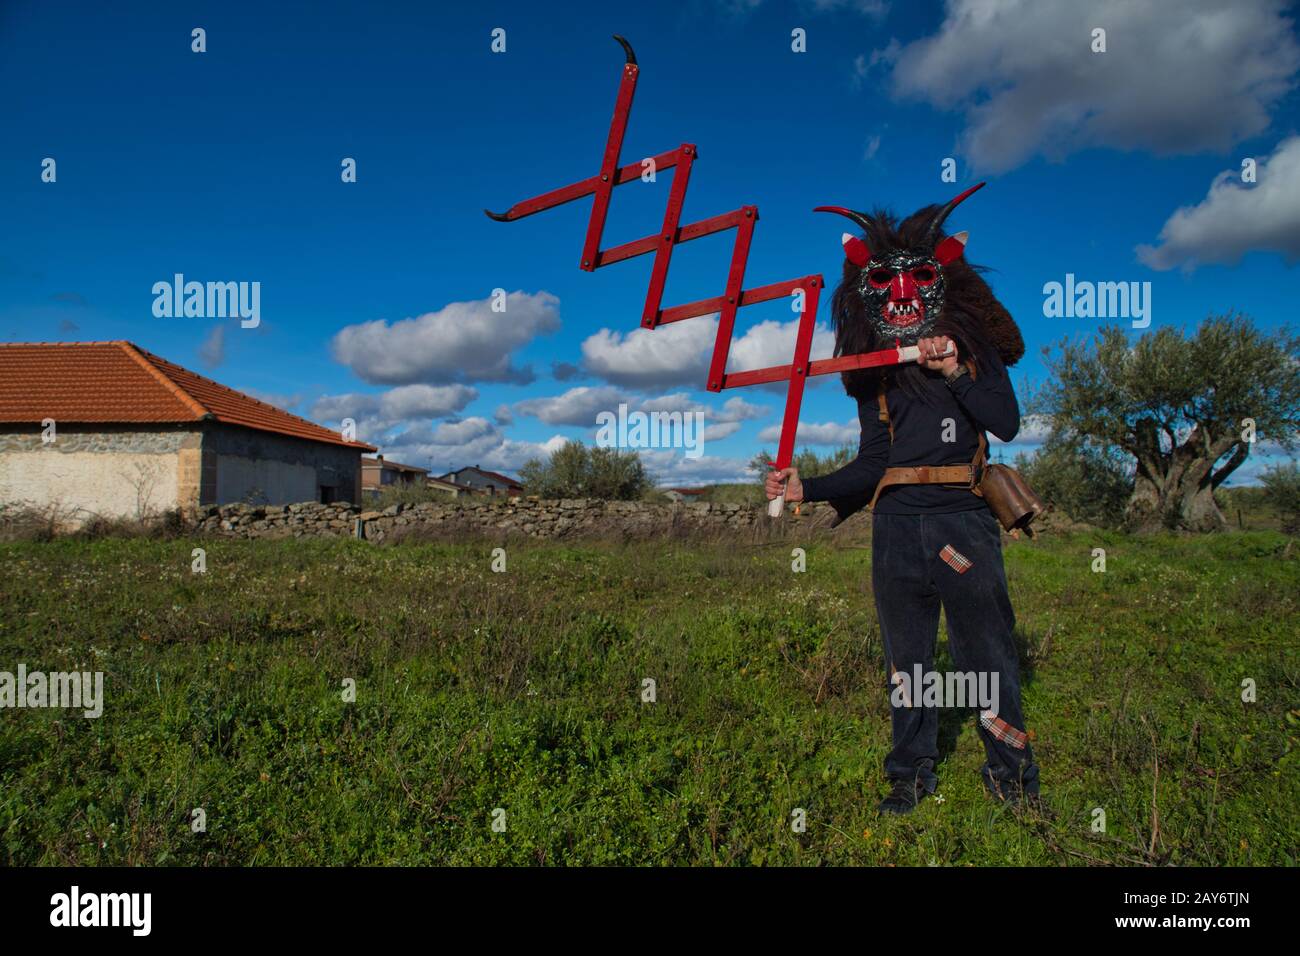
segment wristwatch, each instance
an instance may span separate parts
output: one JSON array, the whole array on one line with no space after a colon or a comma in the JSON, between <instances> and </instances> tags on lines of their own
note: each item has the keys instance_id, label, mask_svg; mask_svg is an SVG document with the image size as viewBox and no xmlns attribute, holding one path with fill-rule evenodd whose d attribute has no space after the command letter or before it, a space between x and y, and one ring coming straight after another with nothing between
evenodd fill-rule
<instances>
[{"instance_id":1,"label":"wristwatch","mask_svg":"<svg viewBox=\"0 0 1300 956\"><path fill-rule=\"evenodd\" d=\"M945 377L945 383L951 387L960 377L969 373L967 366L963 364L959 364L956 369Z\"/></svg>"}]
</instances>

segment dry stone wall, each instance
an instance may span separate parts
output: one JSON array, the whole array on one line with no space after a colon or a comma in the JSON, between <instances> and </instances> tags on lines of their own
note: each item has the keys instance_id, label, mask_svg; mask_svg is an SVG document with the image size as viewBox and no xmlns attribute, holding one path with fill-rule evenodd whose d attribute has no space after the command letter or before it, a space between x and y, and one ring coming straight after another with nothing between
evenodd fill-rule
<instances>
[{"instance_id":1,"label":"dry stone wall","mask_svg":"<svg viewBox=\"0 0 1300 956\"><path fill-rule=\"evenodd\" d=\"M771 521L762 507L714 503L668 504L580 499L548 500L516 498L391 506L381 511L346 503L325 505L312 502L279 506L224 505L206 507L199 512L199 532L244 538L324 536L352 536L375 542L425 538L446 539L483 537L548 539L690 537L735 537L759 540L776 535L787 537L826 529L834 513L825 505L802 505L798 517L789 512L785 521ZM859 514L835 530L838 536L866 526Z\"/></svg>"}]
</instances>

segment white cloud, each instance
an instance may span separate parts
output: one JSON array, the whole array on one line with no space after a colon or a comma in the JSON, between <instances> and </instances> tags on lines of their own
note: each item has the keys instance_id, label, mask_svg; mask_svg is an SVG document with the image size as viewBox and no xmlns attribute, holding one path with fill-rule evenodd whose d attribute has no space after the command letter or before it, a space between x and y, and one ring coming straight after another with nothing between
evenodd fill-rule
<instances>
[{"instance_id":1,"label":"white cloud","mask_svg":"<svg viewBox=\"0 0 1300 956\"><path fill-rule=\"evenodd\" d=\"M620 405L626 405L629 413L635 412L704 413L706 425L703 435L705 441L722 439L736 433L743 422L767 416L771 408L751 403L738 396L725 400L720 408L692 399L688 393L680 392L650 397L641 397L627 391L609 386L596 387L575 387L559 395L525 400L515 403L514 410L520 414L532 416L550 425L572 425L592 428L594 435L599 412L617 413Z\"/></svg>"},{"instance_id":2,"label":"white cloud","mask_svg":"<svg viewBox=\"0 0 1300 956\"><path fill-rule=\"evenodd\" d=\"M433 419L457 413L477 397L478 393L474 387L458 384L441 386L417 385L401 386L379 394L352 393L322 396L312 405L311 416L321 422L338 422L345 418L352 418L357 424L357 434L362 440L377 441L394 428L421 419Z\"/></svg>"},{"instance_id":3,"label":"white cloud","mask_svg":"<svg viewBox=\"0 0 1300 956\"><path fill-rule=\"evenodd\" d=\"M547 292L529 294L517 291L507 295L505 312L493 312L490 299L451 303L437 311L394 322L378 320L345 327L332 338L331 346L334 357L367 382L382 384L438 383L484 381L526 383L534 378L531 368L516 368L512 363L512 353L538 336L559 330L558 298Z\"/></svg>"},{"instance_id":4,"label":"white cloud","mask_svg":"<svg viewBox=\"0 0 1300 956\"><path fill-rule=\"evenodd\" d=\"M1256 184L1250 185L1241 182L1241 169L1224 171L1214 178L1206 197L1198 205L1177 208L1161 229L1158 246L1142 245L1136 249L1139 260L1153 269L1166 270L1181 266L1190 270L1207 263L1236 264L1247 251L1266 250L1279 251L1290 265L1300 260L1300 136L1293 136L1280 143L1272 155L1258 162Z\"/></svg>"},{"instance_id":5,"label":"white cloud","mask_svg":"<svg viewBox=\"0 0 1300 956\"><path fill-rule=\"evenodd\" d=\"M566 424L570 425L593 426L600 411L616 410L619 404L633 401L626 391L607 386L597 387L582 386L569 389L560 395L523 400L515 403L514 410L519 414L533 416L548 424L555 425Z\"/></svg>"},{"instance_id":6,"label":"white cloud","mask_svg":"<svg viewBox=\"0 0 1300 956\"><path fill-rule=\"evenodd\" d=\"M584 370L613 384L632 388L651 389L689 385L699 389L705 386L710 361L716 340L718 321L716 316L695 318L649 330L640 328L624 333L603 329L586 339L582 345ZM786 322L767 320L750 326L738 337L734 337L729 352L728 373L789 364L793 358L798 319ZM833 353L834 337L830 327L819 324L815 327L811 353L813 359L829 357ZM784 381L772 387L785 389Z\"/></svg>"},{"instance_id":7,"label":"white cloud","mask_svg":"<svg viewBox=\"0 0 1300 956\"><path fill-rule=\"evenodd\" d=\"M650 330L639 328L623 333L604 328L586 339L581 346L584 370L615 385L638 388L657 388L684 385L703 386L716 333L717 317L699 317Z\"/></svg>"},{"instance_id":8,"label":"white cloud","mask_svg":"<svg viewBox=\"0 0 1300 956\"><path fill-rule=\"evenodd\" d=\"M322 396L313 407L313 414L334 421L345 416L373 415L391 424L396 424L404 420L421 417L435 418L457 413L478 396L476 388L463 385L436 386L412 385L395 388L379 394L363 394L351 393L334 396Z\"/></svg>"},{"instance_id":9,"label":"white cloud","mask_svg":"<svg viewBox=\"0 0 1300 956\"><path fill-rule=\"evenodd\" d=\"M741 422L733 421L727 421L706 425L701 434L702 441L706 442L722 440L738 432L742 426Z\"/></svg>"},{"instance_id":10,"label":"white cloud","mask_svg":"<svg viewBox=\"0 0 1300 956\"><path fill-rule=\"evenodd\" d=\"M363 415L377 413L380 405L380 396L367 394L348 393L346 394L321 396L311 407L311 416L316 419L327 422L340 420L345 417L358 418Z\"/></svg>"},{"instance_id":11,"label":"white cloud","mask_svg":"<svg viewBox=\"0 0 1300 956\"><path fill-rule=\"evenodd\" d=\"M966 122L959 146L976 168L998 173L1014 167L1040 152L1055 160L1075 151L1098 146L1177 154L1224 150L1269 128L1269 110L1293 87L1300 54L1284 0L1231 4L1216 0L1168 0L1158 3L1107 0L1079 3L1032 0L947 0L945 18L937 33L900 47L894 44L872 55L876 62L892 63L891 86L897 96L927 101L939 108L961 110ZM1106 52L1092 52L1092 29L1106 29Z\"/></svg>"},{"instance_id":12,"label":"white cloud","mask_svg":"<svg viewBox=\"0 0 1300 956\"><path fill-rule=\"evenodd\" d=\"M489 436L497 437L501 434L497 426L483 417L471 417L459 421L441 423L432 429L429 440L434 444L452 446L465 446Z\"/></svg>"},{"instance_id":13,"label":"white cloud","mask_svg":"<svg viewBox=\"0 0 1300 956\"><path fill-rule=\"evenodd\" d=\"M704 411L707 420L716 423L739 423L764 417L772 412L769 407L753 404L738 396L733 397L725 401L720 409L714 407L706 403L693 400L687 393L679 392L643 399L638 406L639 410L647 412L657 411L686 413L691 412Z\"/></svg>"},{"instance_id":14,"label":"white cloud","mask_svg":"<svg viewBox=\"0 0 1300 956\"><path fill-rule=\"evenodd\" d=\"M507 438L495 424L483 418L473 417L457 422L440 424L435 427L425 424L417 425L395 436L388 442L381 445L381 451L388 457L412 464L429 465L438 474L469 465L476 465L492 470L513 474L527 461L534 458L544 459L566 442L564 436L556 435L541 443L518 441Z\"/></svg>"},{"instance_id":15,"label":"white cloud","mask_svg":"<svg viewBox=\"0 0 1300 956\"><path fill-rule=\"evenodd\" d=\"M840 446L848 444L856 447L860 441L861 429L859 419L855 418L845 423L810 423L800 422L796 435L796 441L799 446L807 445ZM774 425L760 431L758 438L759 442L774 442L780 439L781 425Z\"/></svg>"},{"instance_id":16,"label":"white cloud","mask_svg":"<svg viewBox=\"0 0 1300 956\"><path fill-rule=\"evenodd\" d=\"M688 459L676 451L640 451L640 456L647 472L659 487L689 487L709 484L753 481L755 476L749 469L747 461L704 455L697 459Z\"/></svg>"},{"instance_id":17,"label":"white cloud","mask_svg":"<svg viewBox=\"0 0 1300 956\"><path fill-rule=\"evenodd\" d=\"M477 390L465 385L434 386L418 384L398 387L387 391L381 397L381 414L396 419L403 419L423 417L440 417L458 412L477 396Z\"/></svg>"},{"instance_id":18,"label":"white cloud","mask_svg":"<svg viewBox=\"0 0 1300 956\"><path fill-rule=\"evenodd\" d=\"M771 412L771 408L750 403L737 395L724 402L722 412L714 414L714 420L719 421L740 421L751 420L764 417Z\"/></svg>"},{"instance_id":19,"label":"white cloud","mask_svg":"<svg viewBox=\"0 0 1300 956\"><path fill-rule=\"evenodd\" d=\"M728 371L733 372L789 364L793 359L798 320L794 319L788 322L767 320L750 327L740 339L733 341L729 356ZM814 329L810 359L830 358L834 348L834 332L827 326L818 323ZM782 382L778 385L783 391L786 385Z\"/></svg>"}]
</instances>

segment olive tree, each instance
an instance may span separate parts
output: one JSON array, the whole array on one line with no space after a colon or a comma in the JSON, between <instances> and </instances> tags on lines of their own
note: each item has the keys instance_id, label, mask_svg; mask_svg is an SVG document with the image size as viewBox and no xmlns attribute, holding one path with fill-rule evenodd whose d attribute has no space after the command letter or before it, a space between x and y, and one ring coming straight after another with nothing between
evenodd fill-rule
<instances>
[{"instance_id":1,"label":"olive tree","mask_svg":"<svg viewBox=\"0 0 1300 956\"><path fill-rule=\"evenodd\" d=\"M1212 493L1247 460L1255 441L1271 440L1292 449L1300 422L1300 341L1285 329L1269 334L1258 329L1241 314L1209 316L1189 338L1174 328L1162 328L1130 342L1121 327L1103 327L1091 343L1060 342L1058 355L1044 348L1045 359L1053 378L1030 402L1031 411L1047 416L1054 432L1067 442L1084 441L1095 447L1125 452L1134 462L1133 488L1125 509L1126 524L1138 530L1165 527L1201 531L1222 529L1226 524Z\"/></svg>"},{"instance_id":2,"label":"olive tree","mask_svg":"<svg viewBox=\"0 0 1300 956\"><path fill-rule=\"evenodd\" d=\"M651 484L640 457L636 452L609 448L590 447L581 442L570 440L553 452L546 461L532 459L520 469L521 482L527 492L545 498L592 498L612 500L632 500L640 498Z\"/></svg>"}]
</instances>

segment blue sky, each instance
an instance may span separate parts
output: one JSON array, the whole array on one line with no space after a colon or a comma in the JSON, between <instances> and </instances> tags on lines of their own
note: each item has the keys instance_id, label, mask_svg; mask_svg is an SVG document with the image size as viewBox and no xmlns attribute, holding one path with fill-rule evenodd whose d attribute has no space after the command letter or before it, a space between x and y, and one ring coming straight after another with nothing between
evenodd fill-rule
<instances>
[{"instance_id":1,"label":"blue sky","mask_svg":"<svg viewBox=\"0 0 1300 956\"><path fill-rule=\"evenodd\" d=\"M349 415L389 456L442 471L469 463L509 471L567 437L592 439L595 411L630 406L709 409L705 456L650 452L651 471L670 485L738 479L757 448L774 449L785 394L760 387L710 394L702 388L714 323L702 317L649 333L637 332L650 257L586 273L578 269L589 199L511 224L493 223L481 214L593 174L599 165L623 58L612 32L630 37L643 69L622 158L625 164L689 141L699 146L683 222L755 204L761 212L747 271L747 287L821 271L833 285L839 274L841 220L811 212L813 205L887 206L905 214L985 178L990 183L948 222L972 235L967 250L1021 325L1029 352L1013 374L1022 398L1044 378L1041 347L1094 332L1105 319L1044 317L1043 284L1066 279L1151 283L1151 327L1193 328L1207 314L1240 309L1266 330L1294 319L1294 264L1300 256L1300 138L1295 84L1300 64L1293 10L1283 3L1008 2L990 15L987 3L770 2L656 4L394 3L4 3L0 5L0 340L55 341L125 339L221 381L332 425ZM153 285L179 272L189 280L260 282L260 323L154 315ZM740 311L731 369L789 362L794 317L785 300ZM673 259L666 306L722 292L732 233L685 245ZM605 247L657 230L672 175L616 189ZM807 391L800 444L856 441L855 409L829 375ZM512 293L504 315L488 306L495 288ZM1240 183L1242 159L1256 159L1258 182ZM357 182L340 181L343 158L357 160ZM1030 422L1009 455L1041 437ZM191 52L193 28L206 30L207 52ZM491 52L492 29L506 30L506 52ZM956 183L941 181L943 159L956 160ZM41 182L44 158L56 160L57 181ZM1106 29L1106 52L1091 51L1095 27ZM806 52L791 51L793 29L806 31ZM830 354L824 331L813 357Z\"/></svg>"}]
</instances>

